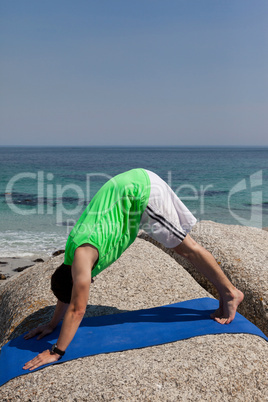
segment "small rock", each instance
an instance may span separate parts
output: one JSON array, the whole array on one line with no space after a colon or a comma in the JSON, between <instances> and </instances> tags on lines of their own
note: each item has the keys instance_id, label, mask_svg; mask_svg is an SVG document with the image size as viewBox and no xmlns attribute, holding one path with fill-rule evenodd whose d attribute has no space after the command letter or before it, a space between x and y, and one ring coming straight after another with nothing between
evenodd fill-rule
<instances>
[{"instance_id":1,"label":"small rock","mask_svg":"<svg viewBox=\"0 0 268 402\"><path fill-rule=\"evenodd\" d=\"M4 262L0 261L0 265L6 265L7 263L8 262Z\"/></svg>"},{"instance_id":2,"label":"small rock","mask_svg":"<svg viewBox=\"0 0 268 402\"><path fill-rule=\"evenodd\" d=\"M56 251L51 255L54 256L52 257L57 256L64 253L66 251L61 249Z\"/></svg>"},{"instance_id":3,"label":"small rock","mask_svg":"<svg viewBox=\"0 0 268 402\"><path fill-rule=\"evenodd\" d=\"M38 259L33 260L33 262L43 262L45 261L41 258L36 258Z\"/></svg>"},{"instance_id":4,"label":"small rock","mask_svg":"<svg viewBox=\"0 0 268 402\"><path fill-rule=\"evenodd\" d=\"M6 275L2 274L0 274L0 280L6 280L7 279Z\"/></svg>"},{"instance_id":5,"label":"small rock","mask_svg":"<svg viewBox=\"0 0 268 402\"><path fill-rule=\"evenodd\" d=\"M13 270L13 271L20 272L21 272L27 268L32 266L34 265L26 265L28 266L19 267Z\"/></svg>"}]
</instances>

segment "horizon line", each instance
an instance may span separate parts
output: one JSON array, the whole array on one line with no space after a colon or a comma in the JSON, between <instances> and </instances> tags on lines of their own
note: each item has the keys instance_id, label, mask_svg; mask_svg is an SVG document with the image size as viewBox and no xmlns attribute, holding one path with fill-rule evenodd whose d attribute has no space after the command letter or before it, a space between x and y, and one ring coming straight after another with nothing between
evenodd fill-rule
<instances>
[{"instance_id":1,"label":"horizon line","mask_svg":"<svg viewBox=\"0 0 268 402\"><path fill-rule=\"evenodd\" d=\"M12 144L13 145L1 145L0 143L0 148L58 148L82 148L80 147L87 148L268 148L268 144L266 145L208 145L152 145L82 145L84 144L78 145L46 145L42 144L36 145L19 145L21 144L16 145Z\"/></svg>"}]
</instances>

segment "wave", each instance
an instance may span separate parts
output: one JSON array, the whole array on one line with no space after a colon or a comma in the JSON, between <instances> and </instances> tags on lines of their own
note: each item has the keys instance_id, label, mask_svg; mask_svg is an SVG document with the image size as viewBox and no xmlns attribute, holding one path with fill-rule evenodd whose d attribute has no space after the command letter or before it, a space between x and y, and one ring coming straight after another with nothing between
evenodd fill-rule
<instances>
[{"instance_id":1,"label":"wave","mask_svg":"<svg viewBox=\"0 0 268 402\"><path fill-rule=\"evenodd\" d=\"M207 189L203 190L196 190L195 193L194 191L195 195L202 196L212 197L216 195L224 195L229 193L229 190L212 190ZM185 196L187 195L191 196L193 195L193 190L184 189L180 192L182 193L177 195L181 196Z\"/></svg>"},{"instance_id":2,"label":"wave","mask_svg":"<svg viewBox=\"0 0 268 402\"><path fill-rule=\"evenodd\" d=\"M268 209L268 202L264 201L266 202L264 202L260 204L244 203L243 205L247 207L257 207L255 206L261 207L265 209Z\"/></svg>"},{"instance_id":3,"label":"wave","mask_svg":"<svg viewBox=\"0 0 268 402\"><path fill-rule=\"evenodd\" d=\"M6 231L0 232L0 237L1 249L0 253L1 257L25 257L42 256L46 257L51 256L54 251L61 249L65 247L66 240L66 236L56 233L33 232L29 231L18 231L8 230Z\"/></svg>"}]
</instances>

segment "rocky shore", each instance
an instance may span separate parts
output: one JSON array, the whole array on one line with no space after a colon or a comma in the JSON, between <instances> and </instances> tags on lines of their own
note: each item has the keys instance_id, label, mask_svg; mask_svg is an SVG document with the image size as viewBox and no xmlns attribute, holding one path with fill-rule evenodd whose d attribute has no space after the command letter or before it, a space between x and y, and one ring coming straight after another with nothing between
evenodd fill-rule
<instances>
[{"instance_id":1,"label":"rocky shore","mask_svg":"<svg viewBox=\"0 0 268 402\"><path fill-rule=\"evenodd\" d=\"M44 262L44 259L34 258L36 259L30 258L26 258L9 257L5 258L1 258L0 261L0 280L5 280L15 275L19 272L22 272L23 270L28 268L34 265L38 262Z\"/></svg>"},{"instance_id":2,"label":"rocky shore","mask_svg":"<svg viewBox=\"0 0 268 402\"><path fill-rule=\"evenodd\" d=\"M268 344L264 339L248 334L223 334L198 337L158 346L84 358L49 367L12 380L0 388L0 399L4 401L119 401L263 401L268 399ZM114 264L99 275L92 286L86 316L121 313L126 311L159 306L199 297L213 297L215 290L187 264L147 238L141 233L133 244ZM244 291L245 299L239 311L263 330L267 330L267 255L268 233L258 229L217 224L213 222L201 222L193 229L192 236L212 252L220 265L237 287ZM60 255L43 262L37 263L0 284L0 345L43 322L50 320L56 301L49 289L51 274L62 261L64 256Z\"/></svg>"},{"instance_id":3,"label":"rocky shore","mask_svg":"<svg viewBox=\"0 0 268 402\"><path fill-rule=\"evenodd\" d=\"M0 257L0 281L8 279L14 276L19 272L21 272L37 263L46 261L50 258L47 256L42 256L42 258L41 258L36 255L37 256L27 257ZM56 250L52 255L52 257L59 255L64 253L64 250Z\"/></svg>"}]
</instances>

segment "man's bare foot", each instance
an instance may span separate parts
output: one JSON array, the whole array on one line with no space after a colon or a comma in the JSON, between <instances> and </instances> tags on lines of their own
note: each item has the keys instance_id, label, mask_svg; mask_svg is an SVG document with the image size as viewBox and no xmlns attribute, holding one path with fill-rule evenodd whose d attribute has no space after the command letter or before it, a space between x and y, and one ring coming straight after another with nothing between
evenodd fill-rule
<instances>
[{"instance_id":1,"label":"man's bare foot","mask_svg":"<svg viewBox=\"0 0 268 402\"><path fill-rule=\"evenodd\" d=\"M235 288L231 293L226 294L221 297L220 298L220 303L219 307L211 316L214 320L221 324L229 324L234 319L235 315L238 305L242 302L244 298L244 294L242 292Z\"/></svg>"}]
</instances>

